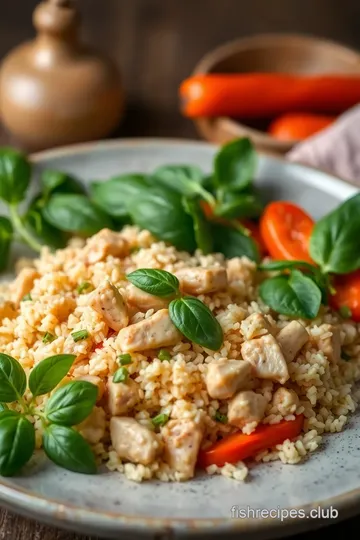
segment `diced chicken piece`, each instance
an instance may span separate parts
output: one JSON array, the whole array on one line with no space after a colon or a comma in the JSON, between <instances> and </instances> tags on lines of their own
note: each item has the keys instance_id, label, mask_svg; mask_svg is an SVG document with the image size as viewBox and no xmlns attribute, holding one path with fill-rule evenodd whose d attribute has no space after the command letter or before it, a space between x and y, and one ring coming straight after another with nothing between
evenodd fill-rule
<instances>
[{"instance_id":1,"label":"diced chicken piece","mask_svg":"<svg viewBox=\"0 0 360 540\"><path fill-rule=\"evenodd\" d=\"M251 280L253 275L256 270L256 265L251 263L247 264L239 257L235 257L228 260L227 263L227 271L228 281L230 282L247 281Z\"/></svg>"},{"instance_id":2,"label":"diced chicken piece","mask_svg":"<svg viewBox=\"0 0 360 540\"><path fill-rule=\"evenodd\" d=\"M283 328L281 329L276 338L283 352L285 358L288 363L293 361L298 353L304 345L308 342L309 338L309 334L302 324L297 321L292 321Z\"/></svg>"},{"instance_id":3,"label":"diced chicken piece","mask_svg":"<svg viewBox=\"0 0 360 540\"><path fill-rule=\"evenodd\" d=\"M338 327L333 325L328 324L324 324L320 326L322 332L315 339L316 343L319 348L324 354L330 362L334 363L338 363L341 358L341 340L340 331Z\"/></svg>"},{"instance_id":4,"label":"diced chicken piece","mask_svg":"<svg viewBox=\"0 0 360 540\"><path fill-rule=\"evenodd\" d=\"M171 299L157 297L146 292L136 287L132 284L128 284L130 285L124 289L123 288L123 293L128 304L133 307L136 307L138 311L146 312L151 309L157 311L161 309L167 308Z\"/></svg>"},{"instance_id":5,"label":"diced chicken piece","mask_svg":"<svg viewBox=\"0 0 360 540\"><path fill-rule=\"evenodd\" d=\"M117 332L128 325L129 320L128 309L122 296L118 289L108 280L106 280L90 294L88 305L91 307L101 315L110 328Z\"/></svg>"},{"instance_id":6,"label":"diced chicken piece","mask_svg":"<svg viewBox=\"0 0 360 540\"><path fill-rule=\"evenodd\" d=\"M104 410L100 407L94 407L91 413L82 423L77 426L77 428L80 433L88 442L92 444L96 444L103 438L105 434L106 422L106 415Z\"/></svg>"},{"instance_id":7,"label":"diced chicken piece","mask_svg":"<svg viewBox=\"0 0 360 540\"><path fill-rule=\"evenodd\" d=\"M97 402L101 400L104 395L105 391L105 384L103 380L100 377L92 375L83 375L85 376L78 377L74 380L90 382L91 383L98 387L98 391Z\"/></svg>"},{"instance_id":8,"label":"diced chicken piece","mask_svg":"<svg viewBox=\"0 0 360 540\"><path fill-rule=\"evenodd\" d=\"M262 395L249 390L250 391L241 391L229 402L228 409L228 422L232 425L239 427L241 429L247 424L259 423L263 419L267 403L266 398Z\"/></svg>"},{"instance_id":9,"label":"diced chicken piece","mask_svg":"<svg viewBox=\"0 0 360 540\"><path fill-rule=\"evenodd\" d=\"M132 352L163 347L173 345L181 341L182 336L172 322L167 309L163 309L158 311L153 315L139 322L121 330L118 335L117 341L124 352Z\"/></svg>"},{"instance_id":10,"label":"diced chicken piece","mask_svg":"<svg viewBox=\"0 0 360 540\"><path fill-rule=\"evenodd\" d=\"M137 404L140 398L139 395L139 386L135 381L129 378L127 382L121 382L117 383L113 382L112 378L109 378L108 385L108 405L111 415L118 416L126 414Z\"/></svg>"},{"instance_id":11,"label":"diced chicken piece","mask_svg":"<svg viewBox=\"0 0 360 540\"><path fill-rule=\"evenodd\" d=\"M293 390L282 387L279 387L275 392L273 396L273 400L272 404L276 407L283 416L286 416L295 413L297 408L299 404L299 399L295 391Z\"/></svg>"},{"instance_id":12,"label":"diced chicken piece","mask_svg":"<svg viewBox=\"0 0 360 540\"><path fill-rule=\"evenodd\" d=\"M6 301L0 304L0 322L2 322L5 318L12 319L16 317L17 313L17 312L13 303L9 301Z\"/></svg>"},{"instance_id":13,"label":"diced chicken piece","mask_svg":"<svg viewBox=\"0 0 360 540\"><path fill-rule=\"evenodd\" d=\"M213 399L227 399L233 396L238 390L246 388L251 380L252 365L250 363L243 360L234 360L220 359L220 360L209 363L205 381L208 393Z\"/></svg>"},{"instance_id":14,"label":"diced chicken piece","mask_svg":"<svg viewBox=\"0 0 360 540\"><path fill-rule=\"evenodd\" d=\"M254 366L255 374L259 379L268 379L279 382L283 385L289 378L289 374L287 365L281 349L275 338L271 335L266 335L243 343L241 347L241 351L243 359L248 361Z\"/></svg>"},{"instance_id":15,"label":"diced chicken piece","mask_svg":"<svg viewBox=\"0 0 360 540\"><path fill-rule=\"evenodd\" d=\"M110 432L112 445L120 458L135 463L139 463L144 465L148 465L154 462L162 450L162 446L156 434L137 422L134 418L124 417L112 417L110 421Z\"/></svg>"},{"instance_id":16,"label":"diced chicken piece","mask_svg":"<svg viewBox=\"0 0 360 540\"><path fill-rule=\"evenodd\" d=\"M270 323L266 320L264 316L258 313L254 313L241 322L241 331L245 338L245 339L249 340L256 337L273 332Z\"/></svg>"},{"instance_id":17,"label":"diced chicken piece","mask_svg":"<svg viewBox=\"0 0 360 540\"><path fill-rule=\"evenodd\" d=\"M89 264L93 264L105 260L108 255L120 258L123 258L129 255L130 251L129 243L117 233L108 229L102 229L100 232L90 238L87 243L84 252L86 259Z\"/></svg>"},{"instance_id":18,"label":"diced chicken piece","mask_svg":"<svg viewBox=\"0 0 360 540\"><path fill-rule=\"evenodd\" d=\"M191 419L170 420L162 430L162 434L164 442L164 458L171 468L181 474L181 480L193 478L198 454L204 433L202 423L197 423Z\"/></svg>"},{"instance_id":19,"label":"diced chicken piece","mask_svg":"<svg viewBox=\"0 0 360 540\"><path fill-rule=\"evenodd\" d=\"M206 294L216 292L225 289L228 283L226 269L219 267L210 268L191 267L187 268L183 268L174 273L179 280L182 290L186 293L194 295Z\"/></svg>"},{"instance_id":20,"label":"diced chicken piece","mask_svg":"<svg viewBox=\"0 0 360 540\"><path fill-rule=\"evenodd\" d=\"M35 279L39 278L39 273L33 268L24 268L18 275L17 277L10 287L10 291L12 296L12 301L18 306L23 297L30 293L33 287Z\"/></svg>"}]
</instances>

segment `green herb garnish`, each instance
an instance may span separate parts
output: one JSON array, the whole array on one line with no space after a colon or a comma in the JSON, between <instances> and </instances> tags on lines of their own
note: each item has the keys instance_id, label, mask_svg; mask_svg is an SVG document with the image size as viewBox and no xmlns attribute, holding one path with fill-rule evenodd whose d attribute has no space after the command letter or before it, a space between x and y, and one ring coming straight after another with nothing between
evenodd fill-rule
<instances>
[{"instance_id":1,"label":"green herb garnish","mask_svg":"<svg viewBox=\"0 0 360 540\"><path fill-rule=\"evenodd\" d=\"M32 399L24 399L27 384L25 371L17 360L5 354L0 354L0 475L5 476L14 476L29 461L35 451L35 428L27 417L34 416L42 421L43 429L43 445L45 453L56 464L66 469L81 473L92 474L96 472L96 460L91 448L81 435L71 427L83 421L91 412L96 402L98 391L97 386L85 381L74 381L62 386L52 394L43 411L38 410L34 405L34 398L51 393L68 372L76 358L76 355L56 355L39 362L31 371L28 381L29 390L32 394ZM20 411L9 410L6 403L16 403Z\"/></svg>"},{"instance_id":2,"label":"green herb garnish","mask_svg":"<svg viewBox=\"0 0 360 540\"><path fill-rule=\"evenodd\" d=\"M77 291L80 295L81 294L85 292L87 290L92 287L92 284L89 282L83 282L78 286Z\"/></svg>"},{"instance_id":3,"label":"green herb garnish","mask_svg":"<svg viewBox=\"0 0 360 540\"><path fill-rule=\"evenodd\" d=\"M347 319L352 317L352 313L349 307L344 305L345 306L341 306L340 310L339 308L339 313L341 317Z\"/></svg>"},{"instance_id":4,"label":"green herb garnish","mask_svg":"<svg viewBox=\"0 0 360 540\"><path fill-rule=\"evenodd\" d=\"M43 337L42 341L44 344L48 344L54 341L57 338L54 335L48 332L46 332Z\"/></svg>"},{"instance_id":5,"label":"green herb garnish","mask_svg":"<svg viewBox=\"0 0 360 540\"><path fill-rule=\"evenodd\" d=\"M214 420L221 423L226 424L228 421L228 419L226 415L221 413L218 411L217 410L214 416Z\"/></svg>"},{"instance_id":6,"label":"green herb garnish","mask_svg":"<svg viewBox=\"0 0 360 540\"><path fill-rule=\"evenodd\" d=\"M171 355L168 350L164 349L160 349L160 350L157 356L160 361L170 361L171 359Z\"/></svg>"},{"instance_id":7,"label":"green herb garnish","mask_svg":"<svg viewBox=\"0 0 360 540\"><path fill-rule=\"evenodd\" d=\"M25 295L24 295L21 301L32 301L32 297L30 293L29 293Z\"/></svg>"},{"instance_id":8,"label":"green herb garnish","mask_svg":"<svg viewBox=\"0 0 360 540\"><path fill-rule=\"evenodd\" d=\"M71 337L72 336L74 341L77 342L88 338L89 336L89 332L86 330L81 330L71 333Z\"/></svg>"},{"instance_id":9,"label":"green herb garnish","mask_svg":"<svg viewBox=\"0 0 360 540\"><path fill-rule=\"evenodd\" d=\"M127 381L129 378L129 374L128 370L124 367L120 367L115 373L113 376L113 381L114 383L127 382Z\"/></svg>"},{"instance_id":10,"label":"green herb garnish","mask_svg":"<svg viewBox=\"0 0 360 540\"><path fill-rule=\"evenodd\" d=\"M168 422L169 418L170 417L166 414L163 413L156 416L152 419L152 422L155 427L159 427L163 426Z\"/></svg>"},{"instance_id":11,"label":"green herb garnish","mask_svg":"<svg viewBox=\"0 0 360 540\"><path fill-rule=\"evenodd\" d=\"M162 270L139 269L127 276L128 280L142 290L149 293L160 297L173 295L177 297L170 302L169 307L169 314L173 323L180 332L188 339L202 346L211 350L218 350L221 346L223 342L223 332L219 323L207 306L197 298L185 296L181 296L178 279L169 272Z\"/></svg>"},{"instance_id":12,"label":"green herb garnish","mask_svg":"<svg viewBox=\"0 0 360 540\"><path fill-rule=\"evenodd\" d=\"M122 366L128 365L132 363L132 359L130 354L126 353L127 354L120 354L118 357L119 364Z\"/></svg>"}]
</instances>

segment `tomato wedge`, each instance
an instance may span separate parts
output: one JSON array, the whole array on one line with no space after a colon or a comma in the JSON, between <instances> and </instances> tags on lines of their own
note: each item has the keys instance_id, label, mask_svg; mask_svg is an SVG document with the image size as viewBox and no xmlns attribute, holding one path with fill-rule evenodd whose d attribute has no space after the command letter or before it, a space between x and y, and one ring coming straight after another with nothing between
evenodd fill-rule
<instances>
[{"instance_id":1,"label":"tomato wedge","mask_svg":"<svg viewBox=\"0 0 360 540\"><path fill-rule=\"evenodd\" d=\"M254 432L249 435L238 433L233 434L214 444L209 448L199 453L198 464L202 469L214 464L221 467L228 463L237 463L237 462L253 456L261 450L265 450L283 442L287 439L292 439L300 434L304 423L304 417L301 413L294 420L288 421L284 420L277 424L260 425Z\"/></svg>"},{"instance_id":2,"label":"tomato wedge","mask_svg":"<svg viewBox=\"0 0 360 540\"><path fill-rule=\"evenodd\" d=\"M293 203L284 201L276 201L267 205L263 214L260 219L260 233L263 241L270 255L273 259L286 260L301 260L314 264L309 254L308 244L313 228L315 224L311 217L302 209Z\"/></svg>"},{"instance_id":3,"label":"tomato wedge","mask_svg":"<svg viewBox=\"0 0 360 540\"><path fill-rule=\"evenodd\" d=\"M329 295L329 302L332 308L336 310L340 310L345 308L349 309L351 313L350 317L355 321L360 322L360 270L358 270L348 274L334 277L333 286L336 292L334 295Z\"/></svg>"}]
</instances>

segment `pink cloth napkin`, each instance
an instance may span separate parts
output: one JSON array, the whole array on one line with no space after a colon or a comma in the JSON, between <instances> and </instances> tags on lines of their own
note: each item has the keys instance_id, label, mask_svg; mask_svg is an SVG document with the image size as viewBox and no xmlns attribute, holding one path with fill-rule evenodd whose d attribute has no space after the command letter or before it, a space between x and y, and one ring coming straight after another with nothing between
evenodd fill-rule
<instances>
[{"instance_id":1,"label":"pink cloth napkin","mask_svg":"<svg viewBox=\"0 0 360 540\"><path fill-rule=\"evenodd\" d=\"M357 105L340 116L332 125L304 141L294 146L286 156L289 160L316 167L322 169L354 184L360 185L360 105Z\"/></svg>"}]
</instances>

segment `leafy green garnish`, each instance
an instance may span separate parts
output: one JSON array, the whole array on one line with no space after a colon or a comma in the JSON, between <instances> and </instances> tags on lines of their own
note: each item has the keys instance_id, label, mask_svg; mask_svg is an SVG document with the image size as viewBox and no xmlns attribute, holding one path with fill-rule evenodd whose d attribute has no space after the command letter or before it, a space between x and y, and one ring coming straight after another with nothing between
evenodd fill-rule
<instances>
[{"instance_id":1,"label":"leafy green garnish","mask_svg":"<svg viewBox=\"0 0 360 540\"><path fill-rule=\"evenodd\" d=\"M166 297L178 294L180 285L178 279L172 274L164 270L150 269L139 269L127 274L127 279L138 288L152 295L160 297Z\"/></svg>"}]
</instances>

